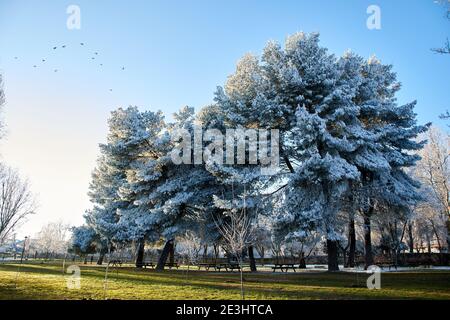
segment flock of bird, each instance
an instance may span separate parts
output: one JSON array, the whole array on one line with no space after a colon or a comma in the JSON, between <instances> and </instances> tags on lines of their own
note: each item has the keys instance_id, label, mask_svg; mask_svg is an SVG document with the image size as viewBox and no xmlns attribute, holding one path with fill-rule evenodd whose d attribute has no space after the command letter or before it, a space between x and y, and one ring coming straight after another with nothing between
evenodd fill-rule
<instances>
[{"instance_id":1,"label":"flock of bird","mask_svg":"<svg viewBox=\"0 0 450 320\"><path fill-rule=\"evenodd\" d=\"M63 44L65 45L51 47L54 50L63 49L67 48L67 45ZM93 52L91 59L92 60L96 60L97 57L98 59L99 53L100 52ZM48 60L45 58L44 58L40 60L42 61L40 62L44 63ZM83 42L82 41L79 45L83 47L85 46L85 43ZM53 69L53 72L57 73L60 70L58 69ZM125 71L125 66L121 66L121 71ZM31 67L36 68L40 67L36 64L35 64ZM14 57L15 60L19 60L19 57L17 56ZM103 67L103 63L99 63L99 67ZM109 89L110 92L114 91L111 89Z\"/></svg>"}]
</instances>

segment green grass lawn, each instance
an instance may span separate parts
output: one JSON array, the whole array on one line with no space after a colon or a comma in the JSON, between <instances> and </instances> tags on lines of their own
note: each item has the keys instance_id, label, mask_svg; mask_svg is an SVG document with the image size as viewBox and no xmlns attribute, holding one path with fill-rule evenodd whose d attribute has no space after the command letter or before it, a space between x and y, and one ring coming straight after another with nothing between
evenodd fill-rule
<instances>
[{"instance_id":1,"label":"green grass lawn","mask_svg":"<svg viewBox=\"0 0 450 320\"><path fill-rule=\"evenodd\" d=\"M413 272L382 273L381 278L381 290L370 290L365 287L368 274L361 274L342 272L337 273L317 272L302 272L285 274L268 272L252 273L244 273L246 298L251 299L450 299L450 272L444 271L420 270ZM211 272L191 270L186 275L186 270L157 272L146 269L136 269L132 267L110 268L107 285L106 299L240 299L239 273ZM104 281L105 275L105 267L80 265L81 271L81 289L67 289L67 276L62 273L62 266L60 262L44 263L27 263L22 265L18 276L18 264L0 264L0 299L105 299Z\"/></svg>"}]
</instances>

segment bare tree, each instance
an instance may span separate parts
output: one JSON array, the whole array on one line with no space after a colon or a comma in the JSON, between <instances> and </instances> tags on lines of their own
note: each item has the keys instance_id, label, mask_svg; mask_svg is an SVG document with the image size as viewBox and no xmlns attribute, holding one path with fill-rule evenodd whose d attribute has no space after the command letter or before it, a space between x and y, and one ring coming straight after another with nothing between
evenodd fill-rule
<instances>
[{"instance_id":1,"label":"bare tree","mask_svg":"<svg viewBox=\"0 0 450 320\"><path fill-rule=\"evenodd\" d=\"M61 221L51 222L43 226L37 235L33 242L34 248L39 251L46 254L47 259L50 254L65 254L67 251L69 243L68 240L68 231L70 230L70 226L66 224Z\"/></svg>"},{"instance_id":2,"label":"bare tree","mask_svg":"<svg viewBox=\"0 0 450 320\"><path fill-rule=\"evenodd\" d=\"M233 254L238 260L240 272L241 290L241 296L244 300L243 273L243 252L247 247L253 243L254 238L254 234L251 220L247 212L245 202L245 195L244 198L244 206L240 209L232 209L225 212L223 217L220 221L216 221L217 227L227 245L229 252Z\"/></svg>"},{"instance_id":3,"label":"bare tree","mask_svg":"<svg viewBox=\"0 0 450 320\"><path fill-rule=\"evenodd\" d=\"M446 120L450 120L450 112L447 110L438 117L441 119ZM450 125L446 125L449 127L450 127Z\"/></svg>"},{"instance_id":4,"label":"bare tree","mask_svg":"<svg viewBox=\"0 0 450 320\"><path fill-rule=\"evenodd\" d=\"M203 245L201 238L195 233L191 231L186 231L182 238L178 240L178 250L181 255L186 259L187 266L186 277L187 278L189 272L190 266L198 263L201 258L201 252Z\"/></svg>"},{"instance_id":5,"label":"bare tree","mask_svg":"<svg viewBox=\"0 0 450 320\"><path fill-rule=\"evenodd\" d=\"M430 49L436 53L441 54L450 54L450 43L448 37L443 47ZM446 6L446 13L445 17L450 20L450 0L436 0L433 2Z\"/></svg>"},{"instance_id":6,"label":"bare tree","mask_svg":"<svg viewBox=\"0 0 450 320\"><path fill-rule=\"evenodd\" d=\"M443 47L435 48L431 49L436 53L441 54L450 54L450 43L448 37L445 42Z\"/></svg>"},{"instance_id":7,"label":"bare tree","mask_svg":"<svg viewBox=\"0 0 450 320\"><path fill-rule=\"evenodd\" d=\"M427 145L421 150L420 154L422 158L418 163L414 174L419 178L427 192L428 196L427 203L433 207L444 219L447 225L447 231L450 231L450 137L437 127L433 127L427 132L426 137L428 141ZM447 246L450 247L450 238L447 234Z\"/></svg>"},{"instance_id":8,"label":"bare tree","mask_svg":"<svg viewBox=\"0 0 450 320\"><path fill-rule=\"evenodd\" d=\"M421 202L416 206L414 208L414 215L412 221L412 235L415 243L409 244L414 246L419 253L420 249L424 250L426 249L431 253L433 247L437 248L441 253L444 248L446 240L447 230L446 221L447 223L447 216L443 215L438 206L435 202L433 193L431 189L425 186L422 190L423 197L430 200Z\"/></svg>"},{"instance_id":9,"label":"bare tree","mask_svg":"<svg viewBox=\"0 0 450 320\"><path fill-rule=\"evenodd\" d=\"M3 87L3 79L1 73L0 76L0 111L2 110L1 108L5 102L5 99ZM0 138L2 137L4 130L3 131L4 127L3 119L0 119Z\"/></svg>"},{"instance_id":10,"label":"bare tree","mask_svg":"<svg viewBox=\"0 0 450 320\"><path fill-rule=\"evenodd\" d=\"M3 87L3 78L1 74L0 75L0 106L2 106L3 105L5 101Z\"/></svg>"},{"instance_id":11,"label":"bare tree","mask_svg":"<svg viewBox=\"0 0 450 320\"><path fill-rule=\"evenodd\" d=\"M16 171L3 165L0 165L0 243L2 243L20 223L24 221L27 216L35 213L36 205L27 181L21 179Z\"/></svg>"},{"instance_id":12,"label":"bare tree","mask_svg":"<svg viewBox=\"0 0 450 320\"><path fill-rule=\"evenodd\" d=\"M447 109L443 114L440 115L440 118L446 120L450 119L450 113Z\"/></svg>"}]
</instances>

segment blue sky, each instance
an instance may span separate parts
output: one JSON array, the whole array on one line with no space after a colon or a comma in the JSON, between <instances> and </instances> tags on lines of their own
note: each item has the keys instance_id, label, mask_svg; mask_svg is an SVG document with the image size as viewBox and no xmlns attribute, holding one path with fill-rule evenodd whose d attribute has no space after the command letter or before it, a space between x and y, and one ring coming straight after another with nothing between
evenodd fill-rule
<instances>
[{"instance_id":1,"label":"blue sky","mask_svg":"<svg viewBox=\"0 0 450 320\"><path fill-rule=\"evenodd\" d=\"M376 54L383 62L393 64L403 88L398 96L400 103L418 99L417 111L419 122L431 121L443 126L437 116L449 107L449 83L450 57L433 53L430 48L441 46L450 34L450 21L445 19L445 7L436 4L431 0L407 0L266 1L110 1L0 0L0 72L4 75L7 101L3 113L8 131L0 150L2 159L28 176L41 205L38 213L22 229L21 234L33 234L47 221L60 218L72 224L81 224L83 211L90 206L86 194L91 172L98 152L97 144L105 139L107 118L110 110L119 106L136 105L144 109L161 109L168 115L185 104L199 108L211 102L216 86L223 84L229 74L233 72L237 60L248 51L258 55L269 39L283 42L286 36L297 31L320 32L322 45L338 55L350 49L366 57ZM381 8L381 30L370 30L366 27L367 7L373 4ZM73 3L81 8L81 30L68 30L66 8Z\"/></svg>"}]
</instances>

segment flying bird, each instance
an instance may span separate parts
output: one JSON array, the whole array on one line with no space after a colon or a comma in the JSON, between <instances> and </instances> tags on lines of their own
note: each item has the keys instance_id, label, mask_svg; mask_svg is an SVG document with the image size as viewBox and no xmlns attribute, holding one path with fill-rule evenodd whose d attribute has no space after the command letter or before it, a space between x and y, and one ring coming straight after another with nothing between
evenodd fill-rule
<instances>
[{"instance_id":1,"label":"flying bird","mask_svg":"<svg viewBox=\"0 0 450 320\"><path fill-rule=\"evenodd\" d=\"M42 62L45 62L47 60L43 59L42 58Z\"/></svg>"},{"instance_id":2,"label":"flying bird","mask_svg":"<svg viewBox=\"0 0 450 320\"><path fill-rule=\"evenodd\" d=\"M122 70L125 70L125 67L122 67Z\"/></svg>"},{"instance_id":3,"label":"flying bird","mask_svg":"<svg viewBox=\"0 0 450 320\"><path fill-rule=\"evenodd\" d=\"M58 69L55 69L54 72L58 72Z\"/></svg>"},{"instance_id":4,"label":"flying bird","mask_svg":"<svg viewBox=\"0 0 450 320\"><path fill-rule=\"evenodd\" d=\"M38 65L33 65L33 68L36 68L37 66Z\"/></svg>"},{"instance_id":5,"label":"flying bird","mask_svg":"<svg viewBox=\"0 0 450 320\"><path fill-rule=\"evenodd\" d=\"M66 45L63 45L62 48L66 48Z\"/></svg>"},{"instance_id":6,"label":"flying bird","mask_svg":"<svg viewBox=\"0 0 450 320\"><path fill-rule=\"evenodd\" d=\"M81 46L84 46L84 43L80 43Z\"/></svg>"},{"instance_id":7,"label":"flying bird","mask_svg":"<svg viewBox=\"0 0 450 320\"><path fill-rule=\"evenodd\" d=\"M57 49L56 45L54 48L53 46L53 50L56 50Z\"/></svg>"},{"instance_id":8,"label":"flying bird","mask_svg":"<svg viewBox=\"0 0 450 320\"><path fill-rule=\"evenodd\" d=\"M93 53L96 55L98 55L98 52Z\"/></svg>"}]
</instances>

